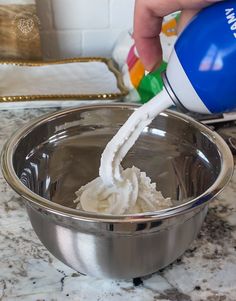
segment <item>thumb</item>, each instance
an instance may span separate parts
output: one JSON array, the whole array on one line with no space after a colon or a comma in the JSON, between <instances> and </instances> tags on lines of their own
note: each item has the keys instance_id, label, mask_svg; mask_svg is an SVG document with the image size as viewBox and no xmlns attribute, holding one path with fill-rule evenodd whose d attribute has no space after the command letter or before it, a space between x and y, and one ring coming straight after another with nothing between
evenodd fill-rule
<instances>
[{"instance_id":1,"label":"thumb","mask_svg":"<svg viewBox=\"0 0 236 301\"><path fill-rule=\"evenodd\" d=\"M189 22L193 17L195 15L200 11L198 10L184 10L181 14L178 22L177 31L178 35L179 35Z\"/></svg>"},{"instance_id":2,"label":"thumb","mask_svg":"<svg viewBox=\"0 0 236 301\"><path fill-rule=\"evenodd\" d=\"M191 6L187 9L182 11L178 24L177 31L179 35L181 32L186 26L193 17L195 15L203 8L213 4L217 2L221 2L225 0L212 0L198 1L199 3L200 1L200 6L194 5L193 6L194 2L198 2L194 0L195 1L190 2L192 6L191 8Z\"/></svg>"}]
</instances>

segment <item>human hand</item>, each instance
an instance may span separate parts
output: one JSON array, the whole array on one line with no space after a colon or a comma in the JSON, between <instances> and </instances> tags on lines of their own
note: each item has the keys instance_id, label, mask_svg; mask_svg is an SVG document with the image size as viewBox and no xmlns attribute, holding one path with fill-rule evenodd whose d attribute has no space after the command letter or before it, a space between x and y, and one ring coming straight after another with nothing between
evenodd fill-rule
<instances>
[{"instance_id":1,"label":"human hand","mask_svg":"<svg viewBox=\"0 0 236 301\"><path fill-rule=\"evenodd\" d=\"M161 31L163 17L171 13L178 11L182 11L178 27L178 33L194 15L200 10L205 7L215 2L223 1L221 0L136 0L135 4L134 27L134 33L133 35L138 53L147 71L152 71L156 69L160 64L162 60L162 50L159 35Z\"/></svg>"}]
</instances>

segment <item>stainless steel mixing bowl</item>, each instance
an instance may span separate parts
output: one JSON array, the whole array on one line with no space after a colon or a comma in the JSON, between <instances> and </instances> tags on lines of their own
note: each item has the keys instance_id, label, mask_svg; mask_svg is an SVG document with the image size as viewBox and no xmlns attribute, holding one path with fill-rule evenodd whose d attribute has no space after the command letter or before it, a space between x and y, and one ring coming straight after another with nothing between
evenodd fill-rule
<instances>
[{"instance_id":1,"label":"stainless steel mixing bowl","mask_svg":"<svg viewBox=\"0 0 236 301\"><path fill-rule=\"evenodd\" d=\"M113 216L88 213L76 210L74 202L76 189L97 176L101 154L106 144L135 109L133 105L114 104L81 107L58 112L37 119L16 133L6 145L2 157L2 167L5 178L15 191L23 197L32 225L40 240L53 255L72 268L83 273L98 277L123 278L134 278L152 273L168 265L184 253L198 233L206 215L209 201L221 191L231 178L233 167L233 160L230 150L222 139L218 135L199 123L183 115L169 111L160 114L149 127L145 128L140 138L124 160L123 167L135 165L147 173L166 197L171 197L174 201L174 207L163 211L127 216Z\"/></svg>"}]
</instances>

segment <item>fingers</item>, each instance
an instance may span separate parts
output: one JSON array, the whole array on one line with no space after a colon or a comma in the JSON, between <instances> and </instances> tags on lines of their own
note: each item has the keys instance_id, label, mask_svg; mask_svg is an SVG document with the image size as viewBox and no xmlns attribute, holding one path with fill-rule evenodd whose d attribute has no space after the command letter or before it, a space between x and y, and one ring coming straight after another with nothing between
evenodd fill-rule
<instances>
[{"instance_id":1,"label":"fingers","mask_svg":"<svg viewBox=\"0 0 236 301\"><path fill-rule=\"evenodd\" d=\"M148 71L152 71L157 65L161 63L162 57L162 52L159 35L161 30L162 24L162 19L165 14L169 11L166 4L167 0L136 0L135 10L134 27L134 37L137 50L142 61ZM170 1L173 11L175 11L176 4L175 6L176 1Z\"/></svg>"},{"instance_id":2,"label":"fingers","mask_svg":"<svg viewBox=\"0 0 236 301\"><path fill-rule=\"evenodd\" d=\"M178 35L179 35L189 22L193 17L193 16L197 14L199 10L185 10L181 13L178 23L177 31Z\"/></svg>"},{"instance_id":3,"label":"fingers","mask_svg":"<svg viewBox=\"0 0 236 301\"><path fill-rule=\"evenodd\" d=\"M159 35L161 30L162 22L162 17L154 16L151 11L145 5L145 9L142 5L140 6L136 6L135 18L134 23L134 35L133 35L138 53L144 65L148 71L151 71L154 67L155 64L160 62L162 58L162 52Z\"/></svg>"},{"instance_id":4,"label":"fingers","mask_svg":"<svg viewBox=\"0 0 236 301\"><path fill-rule=\"evenodd\" d=\"M180 6L180 10L186 10L184 9L191 10L199 10L212 4L216 2L224 1L222 0L178 0Z\"/></svg>"},{"instance_id":5,"label":"fingers","mask_svg":"<svg viewBox=\"0 0 236 301\"><path fill-rule=\"evenodd\" d=\"M136 47L140 57L147 71L151 71L155 69L162 61L162 52L159 35L161 31L163 17L173 12L186 9L188 12L181 17L180 30L193 15L197 11L204 7L208 6L214 2L223 1L221 0L136 0L135 4L134 27L134 32L133 36L135 40Z\"/></svg>"}]
</instances>

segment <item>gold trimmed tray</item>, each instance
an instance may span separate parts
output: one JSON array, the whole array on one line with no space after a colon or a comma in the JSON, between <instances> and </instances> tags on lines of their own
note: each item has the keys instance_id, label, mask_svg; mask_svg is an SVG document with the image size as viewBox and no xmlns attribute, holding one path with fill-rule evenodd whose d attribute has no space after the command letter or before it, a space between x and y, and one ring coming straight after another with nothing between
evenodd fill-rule
<instances>
[{"instance_id":1,"label":"gold trimmed tray","mask_svg":"<svg viewBox=\"0 0 236 301\"><path fill-rule=\"evenodd\" d=\"M28 67L34 67L49 66L66 64L77 63L87 63L87 64L96 62L103 64L107 67L107 72L109 72L114 76L116 80L117 92L101 91L98 93L87 93L79 94L75 93L55 94L53 93L29 95L0 95L0 103L18 102L33 101L42 101L48 100L53 101L64 100L62 101L71 100L109 100L120 99L128 94L128 90L125 86L123 80L122 75L115 66L112 60L110 59L99 57L88 57L84 58L75 58L59 60L47 61L37 61L15 60L0 60L0 66L9 65L13 66ZM4 71L0 70L0 74L2 71L1 80L4 81Z\"/></svg>"}]
</instances>

